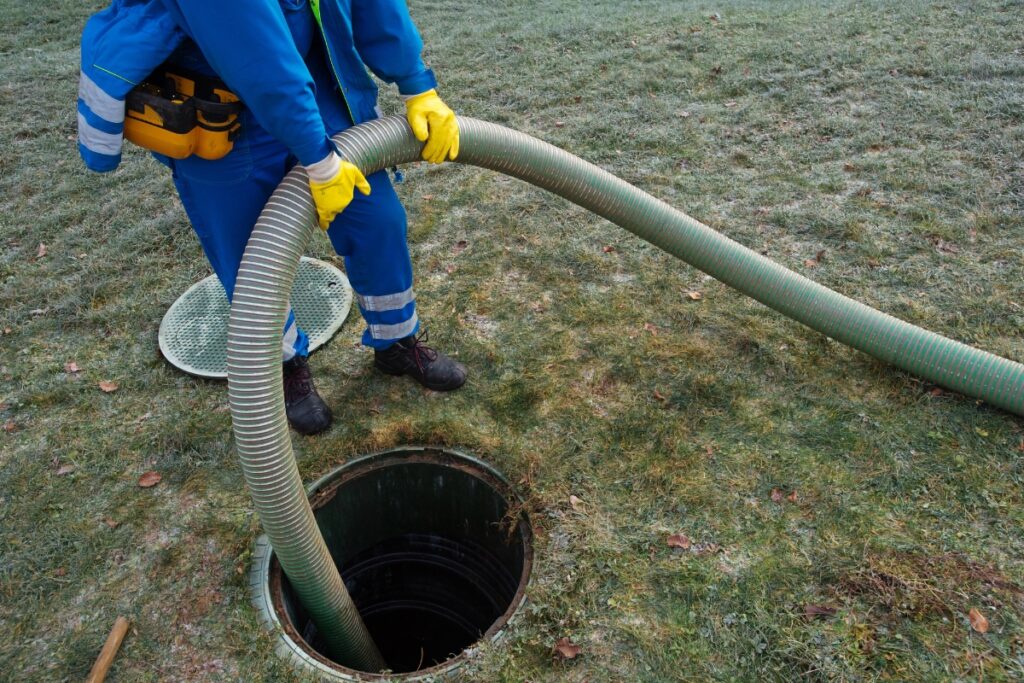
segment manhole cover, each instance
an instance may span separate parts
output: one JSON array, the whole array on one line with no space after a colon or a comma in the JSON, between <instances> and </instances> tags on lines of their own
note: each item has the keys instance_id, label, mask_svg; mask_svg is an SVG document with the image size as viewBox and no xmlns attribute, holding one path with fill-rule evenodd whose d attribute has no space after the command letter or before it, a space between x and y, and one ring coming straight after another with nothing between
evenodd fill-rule
<instances>
[{"instance_id":1,"label":"manhole cover","mask_svg":"<svg viewBox=\"0 0 1024 683\"><path fill-rule=\"evenodd\" d=\"M193 375L211 378L227 378L226 348L229 305L221 284L215 275L211 275L191 287L172 304L162 320L159 331L159 346L165 358L178 369ZM299 325L309 336L311 352L328 341L344 323L352 304L352 291L346 276L332 264L304 256L299 265L292 293L292 305Z\"/></svg>"}]
</instances>

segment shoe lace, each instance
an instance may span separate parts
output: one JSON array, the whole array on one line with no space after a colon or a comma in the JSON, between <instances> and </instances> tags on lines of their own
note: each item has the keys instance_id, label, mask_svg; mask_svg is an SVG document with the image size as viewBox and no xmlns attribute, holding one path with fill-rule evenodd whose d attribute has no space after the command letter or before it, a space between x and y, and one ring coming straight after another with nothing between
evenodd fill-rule
<instances>
[{"instance_id":1,"label":"shoe lace","mask_svg":"<svg viewBox=\"0 0 1024 683\"><path fill-rule=\"evenodd\" d=\"M412 339L412 345L406 347L409 351L421 374L425 372L424 367L424 362L429 363L437 360L437 352L433 349L425 344L429 339L428 332L425 330Z\"/></svg>"}]
</instances>

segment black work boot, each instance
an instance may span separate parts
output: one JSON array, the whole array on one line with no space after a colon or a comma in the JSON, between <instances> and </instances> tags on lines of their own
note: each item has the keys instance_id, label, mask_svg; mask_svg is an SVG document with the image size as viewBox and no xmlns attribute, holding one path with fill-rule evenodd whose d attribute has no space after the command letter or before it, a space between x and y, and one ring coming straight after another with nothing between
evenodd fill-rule
<instances>
[{"instance_id":1,"label":"black work boot","mask_svg":"<svg viewBox=\"0 0 1024 683\"><path fill-rule=\"evenodd\" d=\"M316 391L306 357L296 356L283 364L283 381L286 412L289 423L299 434L308 435L319 433L330 427L332 420L331 411Z\"/></svg>"},{"instance_id":2,"label":"black work boot","mask_svg":"<svg viewBox=\"0 0 1024 683\"><path fill-rule=\"evenodd\" d=\"M392 375L409 375L426 388L436 391L449 391L461 387L466 380L467 371L464 365L453 360L442 353L425 345L428 336L424 333L418 337L410 336L400 340L385 350L375 350L375 367L385 373Z\"/></svg>"}]
</instances>

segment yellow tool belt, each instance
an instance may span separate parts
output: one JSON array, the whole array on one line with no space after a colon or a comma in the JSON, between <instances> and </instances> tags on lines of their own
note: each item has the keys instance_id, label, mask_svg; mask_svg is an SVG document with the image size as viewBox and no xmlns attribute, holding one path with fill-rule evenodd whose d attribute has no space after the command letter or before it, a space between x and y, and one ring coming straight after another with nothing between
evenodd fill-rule
<instances>
[{"instance_id":1,"label":"yellow tool belt","mask_svg":"<svg viewBox=\"0 0 1024 683\"><path fill-rule=\"evenodd\" d=\"M201 75L170 65L163 65L127 94L124 137L142 147L176 159L182 159L193 155L210 160L220 159L230 152L241 126L239 121L242 105L238 98L218 79Z\"/></svg>"}]
</instances>

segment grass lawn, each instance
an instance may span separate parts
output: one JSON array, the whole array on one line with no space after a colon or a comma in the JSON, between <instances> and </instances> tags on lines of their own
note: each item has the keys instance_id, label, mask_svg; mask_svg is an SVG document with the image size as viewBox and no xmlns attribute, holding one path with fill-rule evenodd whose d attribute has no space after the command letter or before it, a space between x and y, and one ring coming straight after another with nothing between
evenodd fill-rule
<instances>
[{"instance_id":1,"label":"grass lawn","mask_svg":"<svg viewBox=\"0 0 1024 683\"><path fill-rule=\"evenodd\" d=\"M1019 419L921 382L795 324L565 201L494 173L456 166L413 165L399 190L408 208L421 314L435 342L471 367L470 384L448 396L372 372L357 315L312 359L322 392L339 419L325 436L294 441L307 482L357 454L405 443L449 444L482 456L516 481L537 526L537 561L525 613L500 645L484 648L466 675L484 681L846 680L1011 680L1024 678L1024 430ZM412 0L442 95L461 113L518 128L580 155L794 269L861 301L945 335L1024 362L1024 4L1020 0L861 2L457 2ZM156 332L163 313L185 288L210 272L164 171L136 148L110 176L85 172L74 145L79 32L85 17L104 2L0 3L0 456L0 679L23 681L83 680L118 613L133 622L110 680L297 680L275 658L248 600L245 577L258 528L233 450L225 384L183 376L159 357ZM576 660L555 661L551 647L565 635L583 648ZM161 472L162 482L146 490L135 483L147 469ZM988 619L986 634L971 628L972 608ZM668 548L671 533L689 537L689 550ZM326 240L316 240L313 255L331 258Z\"/></svg>"}]
</instances>

